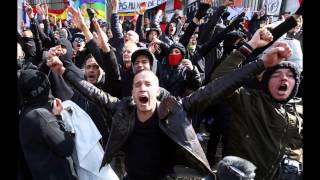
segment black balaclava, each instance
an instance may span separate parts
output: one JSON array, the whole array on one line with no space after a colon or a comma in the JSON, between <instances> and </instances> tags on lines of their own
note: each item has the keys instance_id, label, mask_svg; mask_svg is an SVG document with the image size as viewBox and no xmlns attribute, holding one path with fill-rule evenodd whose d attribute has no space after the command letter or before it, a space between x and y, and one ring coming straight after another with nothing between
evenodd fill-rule
<instances>
[{"instance_id":1,"label":"black balaclava","mask_svg":"<svg viewBox=\"0 0 320 180\"><path fill-rule=\"evenodd\" d=\"M44 103L49 102L47 103L51 104L54 98L52 95L51 90L51 86L48 78L47 75L37 70L33 69L27 69L25 70L21 70L20 73L18 80L18 83L23 100L25 104Z\"/></svg>"},{"instance_id":2,"label":"black balaclava","mask_svg":"<svg viewBox=\"0 0 320 180\"><path fill-rule=\"evenodd\" d=\"M25 59L28 59L30 57L34 57L36 54L36 46L33 38L31 37L24 37L22 38L24 42L24 43L22 47L22 49L25 53Z\"/></svg>"},{"instance_id":3,"label":"black balaclava","mask_svg":"<svg viewBox=\"0 0 320 180\"><path fill-rule=\"evenodd\" d=\"M300 72L296 64L293 63L288 61L284 61L272 67L266 69L264 73L263 74L261 81L263 91L268 94L271 98L273 98L270 92L268 87L269 81L273 73L277 70L286 68L291 70L291 71L294 75L295 81L295 85L291 93L287 99L283 101L274 100L283 104L286 103L291 99L295 97L298 91L299 86L300 82Z\"/></svg>"},{"instance_id":4,"label":"black balaclava","mask_svg":"<svg viewBox=\"0 0 320 180\"><path fill-rule=\"evenodd\" d=\"M71 60L73 55L73 50L71 42L67 39L65 38L61 38L57 41L57 45L61 45L62 47L67 49L67 53L64 55L61 56L66 56L66 58Z\"/></svg>"}]
</instances>

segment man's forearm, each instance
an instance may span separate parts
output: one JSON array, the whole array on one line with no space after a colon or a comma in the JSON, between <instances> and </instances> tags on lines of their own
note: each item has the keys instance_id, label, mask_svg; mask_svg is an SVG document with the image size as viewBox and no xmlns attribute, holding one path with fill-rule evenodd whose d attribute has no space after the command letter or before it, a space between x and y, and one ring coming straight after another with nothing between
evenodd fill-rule
<instances>
[{"instance_id":1,"label":"man's forearm","mask_svg":"<svg viewBox=\"0 0 320 180\"><path fill-rule=\"evenodd\" d=\"M189 96L186 97L182 100L185 110L192 113L196 113L207 107L209 105L213 104L219 100L220 98L230 94L232 92L239 88L246 79L251 76L261 73L264 69L264 64L262 60L258 60L257 62L253 62L249 64L237 69L234 71L214 80L205 86L200 88Z\"/></svg>"}]
</instances>

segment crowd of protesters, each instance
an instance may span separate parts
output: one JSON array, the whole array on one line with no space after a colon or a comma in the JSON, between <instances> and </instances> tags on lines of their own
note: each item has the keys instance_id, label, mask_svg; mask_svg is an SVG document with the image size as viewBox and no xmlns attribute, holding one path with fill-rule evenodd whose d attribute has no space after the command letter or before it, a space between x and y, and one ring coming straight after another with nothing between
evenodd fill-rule
<instances>
[{"instance_id":1,"label":"crowd of protesters","mask_svg":"<svg viewBox=\"0 0 320 180\"><path fill-rule=\"evenodd\" d=\"M147 8L144 3L138 8L136 17L130 21L120 17L118 12L119 0L111 0L112 12L111 18L106 21L98 19L92 9L81 11L69 6L68 10L72 17L72 21L62 21L48 15L48 8L46 4L36 5L36 14L30 5L25 8L30 21L30 28L21 23L17 36L17 63L18 91L17 114L19 116L18 179L49 180L115 179L140 180L155 180L174 179L178 177L175 167L179 165L193 169L204 179L262 179L273 180L302 179L303 150L302 145L303 132L302 93L303 71L302 48L302 6L295 12L281 16L278 20L266 15L265 10L255 12L251 20L247 20L242 13L230 21L226 20L229 14L226 9L234 4L233 0L225 0L209 17L206 12L211 6L213 0L200 0L199 6L193 18L188 20L178 9L169 21L163 10L158 10L154 18L144 17ZM202 141L201 127L205 127L205 131L210 137L204 149ZM217 162L216 153L219 142L222 144L222 160ZM88 13L90 21L86 23L83 13Z\"/></svg>"}]
</instances>

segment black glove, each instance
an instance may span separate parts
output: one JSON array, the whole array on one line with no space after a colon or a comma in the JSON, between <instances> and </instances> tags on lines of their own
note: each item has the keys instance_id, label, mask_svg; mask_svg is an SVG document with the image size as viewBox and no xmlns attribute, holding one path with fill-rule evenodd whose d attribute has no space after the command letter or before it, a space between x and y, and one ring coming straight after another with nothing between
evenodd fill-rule
<instances>
[{"instance_id":1,"label":"black glove","mask_svg":"<svg viewBox=\"0 0 320 180\"><path fill-rule=\"evenodd\" d=\"M87 8L87 13L91 21L94 17L95 13L93 9L89 8Z\"/></svg>"},{"instance_id":2,"label":"black glove","mask_svg":"<svg viewBox=\"0 0 320 180\"><path fill-rule=\"evenodd\" d=\"M270 31L273 36L273 40L269 43L266 46L255 49L246 60L244 63L245 64L246 64L254 60L256 56L257 56L260 54L269 47L278 39L283 35L296 26L297 24L296 20L291 16L292 17L287 18L286 20L276 27Z\"/></svg>"},{"instance_id":3,"label":"black glove","mask_svg":"<svg viewBox=\"0 0 320 180\"><path fill-rule=\"evenodd\" d=\"M159 117L161 120L166 118L173 107L177 101L175 97L170 95L170 96L164 98L161 102L159 106Z\"/></svg>"},{"instance_id":4,"label":"black glove","mask_svg":"<svg viewBox=\"0 0 320 180\"><path fill-rule=\"evenodd\" d=\"M206 15L206 11L211 7L209 6L211 5L207 4L200 3L199 8L197 11L196 15L194 16L199 20Z\"/></svg>"},{"instance_id":5,"label":"black glove","mask_svg":"<svg viewBox=\"0 0 320 180\"><path fill-rule=\"evenodd\" d=\"M89 27L90 31L91 32L95 32L96 31L92 21L95 16L95 13L93 9L89 8L87 8L87 13L89 17L90 21L90 29Z\"/></svg>"}]
</instances>

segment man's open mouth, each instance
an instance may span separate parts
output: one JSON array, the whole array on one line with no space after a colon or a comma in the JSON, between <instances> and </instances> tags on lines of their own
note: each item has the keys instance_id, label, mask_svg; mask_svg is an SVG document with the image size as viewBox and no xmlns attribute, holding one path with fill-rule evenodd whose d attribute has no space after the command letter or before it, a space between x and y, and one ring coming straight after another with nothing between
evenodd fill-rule
<instances>
[{"instance_id":1,"label":"man's open mouth","mask_svg":"<svg viewBox=\"0 0 320 180\"><path fill-rule=\"evenodd\" d=\"M88 79L94 79L95 77L95 75L88 75Z\"/></svg>"},{"instance_id":2,"label":"man's open mouth","mask_svg":"<svg viewBox=\"0 0 320 180\"><path fill-rule=\"evenodd\" d=\"M140 95L139 100L142 104L146 104L148 101L149 100L147 96L141 96Z\"/></svg>"},{"instance_id":3,"label":"man's open mouth","mask_svg":"<svg viewBox=\"0 0 320 180\"><path fill-rule=\"evenodd\" d=\"M279 86L278 90L281 91L286 91L288 88L286 84Z\"/></svg>"}]
</instances>

